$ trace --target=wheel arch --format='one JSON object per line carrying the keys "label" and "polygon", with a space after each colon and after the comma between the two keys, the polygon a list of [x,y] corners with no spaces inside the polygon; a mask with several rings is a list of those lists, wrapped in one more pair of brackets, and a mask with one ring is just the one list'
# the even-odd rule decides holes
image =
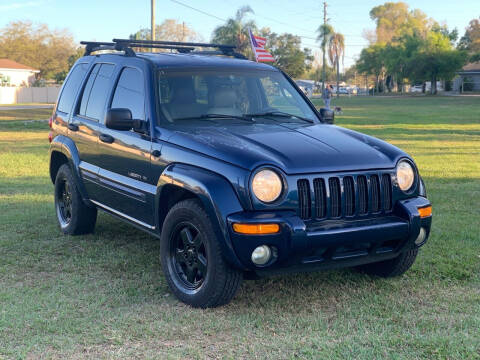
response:
{"label": "wheel arch", "polygon": [[55,182],[56,175],[60,167],[65,163],[69,165],[77,184],[78,189],[81,195],[82,199],[88,203],[88,196],[81,177],[79,168],[80,160],[77,148],[72,139],[62,135],[57,135],[52,141],[50,145],[49,156],[49,170],[52,183]]}
{"label": "wheel arch", "polygon": [[211,220],[216,234],[225,241],[221,241],[222,249],[226,260],[232,265],[238,268],[243,268],[233,249],[233,245],[230,239],[227,221],[227,216],[233,213],[242,211],[243,209],[232,186],[229,181],[219,174],[204,169],[189,165],[181,164],[171,164],[165,169],[160,177],[158,184],[155,205],[155,209],[158,229],[162,228],[163,222],[170,208],[177,202],[190,198],[196,198],[200,201]]}

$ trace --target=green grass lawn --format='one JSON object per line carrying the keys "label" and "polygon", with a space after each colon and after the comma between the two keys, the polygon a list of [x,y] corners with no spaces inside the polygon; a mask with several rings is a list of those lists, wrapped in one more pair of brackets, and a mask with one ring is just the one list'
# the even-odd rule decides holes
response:
{"label": "green grass lawn", "polygon": [[195,310],[178,302],[169,291],[159,265],[159,241],[104,214],[100,214],[95,235],[72,237],[61,235],[54,216],[53,188],[48,176],[48,125],[44,122],[25,122],[31,119],[48,119],[50,110],[38,110],[34,113],[0,111],[0,358],[139,358],[324,359],[328,358],[385,359],[480,359],[480,98],[439,97],[367,98],[333,99],[333,104],[342,106],[344,114],[337,117],[337,124],[382,138],[402,148],[415,157],[434,207],[434,218],[431,238],[420,254],[413,268],[403,277],[392,279],[374,279],[347,269],[309,274],[302,274],[245,282],[230,305],[215,309]]}

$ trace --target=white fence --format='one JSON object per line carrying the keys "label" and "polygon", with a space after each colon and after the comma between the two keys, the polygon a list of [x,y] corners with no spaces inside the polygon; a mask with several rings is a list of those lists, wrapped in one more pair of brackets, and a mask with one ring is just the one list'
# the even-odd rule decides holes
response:
{"label": "white fence", "polygon": [[10,104],[33,103],[55,103],[57,99],[60,90],[60,86],[49,86],[47,87],[0,87],[0,104]]}

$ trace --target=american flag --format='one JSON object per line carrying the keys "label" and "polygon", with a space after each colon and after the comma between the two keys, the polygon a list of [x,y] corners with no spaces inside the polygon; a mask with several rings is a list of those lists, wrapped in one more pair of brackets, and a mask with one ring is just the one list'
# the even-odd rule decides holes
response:
{"label": "american flag", "polygon": [[275,61],[275,60],[271,54],[266,50],[265,51],[266,38],[258,36],[253,35],[253,34],[250,28],[249,31],[252,49],[255,56],[257,62],[271,62]]}

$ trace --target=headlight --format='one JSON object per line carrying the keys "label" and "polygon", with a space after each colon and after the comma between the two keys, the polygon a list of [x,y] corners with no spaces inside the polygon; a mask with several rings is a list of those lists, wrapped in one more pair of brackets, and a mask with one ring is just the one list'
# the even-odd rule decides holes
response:
{"label": "headlight", "polygon": [[274,170],[265,169],[256,173],[252,181],[252,190],[257,199],[261,201],[266,203],[270,203],[278,199],[282,193],[283,187],[282,180],[278,174]]}
{"label": "headlight", "polygon": [[409,162],[403,160],[398,163],[396,171],[396,175],[398,184],[401,190],[406,192],[410,190],[414,182],[415,178],[415,173],[412,166]]}

